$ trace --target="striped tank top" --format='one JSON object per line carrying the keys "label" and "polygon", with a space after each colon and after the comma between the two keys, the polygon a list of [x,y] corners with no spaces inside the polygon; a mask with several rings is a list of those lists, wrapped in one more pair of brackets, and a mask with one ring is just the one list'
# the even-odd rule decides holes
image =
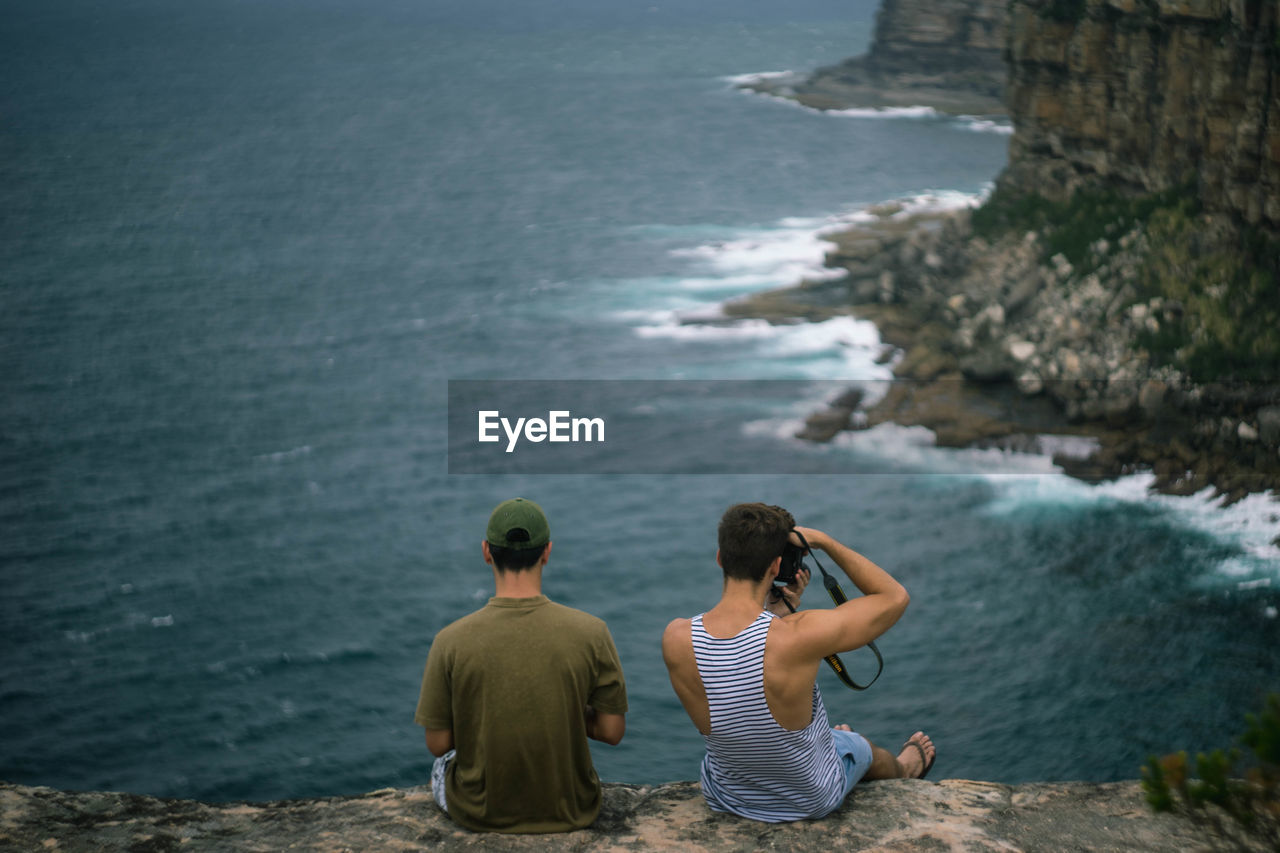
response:
{"label": "striped tank top", "polygon": [[709,704],[711,733],[704,736],[707,751],[701,766],[701,786],[709,808],[763,821],[777,822],[820,817],[834,810],[844,797],[844,775],[818,687],[814,685],[811,723],[802,730],[787,730],[777,723],[768,707],[764,689],[763,670],[765,644],[773,614],[764,610],[747,628],[734,637],[722,639],[707,634],[700,614],[692,619],[692,639],[696,662]]}

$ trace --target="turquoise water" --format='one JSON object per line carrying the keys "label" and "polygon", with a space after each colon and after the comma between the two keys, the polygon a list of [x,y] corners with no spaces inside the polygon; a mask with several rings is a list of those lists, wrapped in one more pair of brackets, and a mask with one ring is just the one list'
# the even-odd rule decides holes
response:
{"label": "turquoise water", "polygon": [[[477,546],[491,505],[516,493],[538,499],[550,513],[556,546],[547,593],[609,620],[627,672],[632,708],[623,745],[595,750],[604,778],[647,783],[695,777],[701,742],[667,685],[657,641],[668,619],[710,606],[718,591],[713,528],[725,505],[744,499],[777,502],[878,560],[912,590],[912,609],[880,643],[887,671],[871,691],[855,695],[824,679],[831,716],[891,745],[921,727],[940,745],[938,776],[1000,780],[1132,778],[1147,752],[1220,745],[1280,679],[1275,505],[1256,498],[1223,512],[1203,500],[1149,499],[1140,478],[1093,488],[1066,479],[1042,458],[934,450],[916,430],[881,429],[820,449],[788,439],[810,380],[883,376],[874,329],[848,319],[792,327],[704,322],[724,299],[822,274],[820,231],[888,198],[933,207],[971,203],[1004,165],[1008,135],[962,118],[828,116],[732,90],[733,75],[814,67],[863,50],[872,31],[872,3],[823,2],[661,5],[547,2],[85,2],[10,2],[0,37],[0,560],[7,589],[0,601],[0,779],[226,800],[325,795],[426,782],[430,760],[411,716],[431,635],[490,594]],[[679,431],[666,452],[693,460],[739,447],[742,475],[447,475],[445,402],[448,379],[797,379],[800,392],[754,404],[712,431]],[[775,455],[808,472],[837,456],[874,461],[874,476],[755,475]]]}

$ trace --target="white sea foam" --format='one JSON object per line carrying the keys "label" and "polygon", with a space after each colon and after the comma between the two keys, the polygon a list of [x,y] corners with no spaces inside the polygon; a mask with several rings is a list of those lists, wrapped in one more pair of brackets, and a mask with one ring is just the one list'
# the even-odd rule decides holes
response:
{"label": "white sea foam", "polygon": [[990,187],[979,193],[972,193],[950,190],[931,190],[898,200],[904,209],[895,215],[896,218],[905,218],[916,214],[930,212],[942,212],[977,207],[984,201],[990,191]]}
{"label": "white sea foam", "polygon": [[[821,322],[776,327],[783,331],[777,337],[777,344],[773,349],[777,355],[789,355],[831,351],[835,349],[861,350],[878,356],[881,343],[878,331],[872,322],[842,315]],[[881,367],[866,378],[879,378],[888,372]]]}
{"label": "white sea foam", "polygon": [[[842,432],[830,443],[834,446],[892,461],[896,467],[925,474],[966,475],[985,479],[997,488],[999,496],[983,509],[993,515],[1013,513],[1034,505],[1075,506],[1103,503],[1114,503],[1155,508],[1175,519],[1175,527],[1195,529],[1239,550],[1216,564],[1213,578],[1238,590],[1267,589],[1280,582],[1280,547],[1274,543],[1280,529],[1280,502],[1265,494],[1254,494],[1227,507],[1213,497],[1212,489],[1185,498],[1152,492],[1154,476],[1147,472],[1093,485],[1066,475],[1052,460],[1052,453],[1063,451],[1081,453],[1088,448],[1063,436],[1059,442],[1048,436],[1037,454],[996,449],[956,449],[936,447],[933,432],[923,427],[905,427],[887,423],[867,430]],[[750,431],[790,439],[801,424],[799,420],[752,423]]]}
{"label": "white sea foam", "polygon": [[727,76],[721,78],[732,86],[739,87],[752,85],[768,81],[779,83],[798,82],[806,76],[803,72],[786,70],[782,71],[758,72]]}
{"label": "white sea foam", "polygon": [[1006,475],[1051,474],[1058,470],[1049,455],[1017,452],[995,448],[943,448],[936,446],[934,432],[922,426],[902,426],[891,423],[883,423],[869,429],[843,432],[834,437],[833,444],[859,454],[865,454],[893,462],[907,471],[925,474],[999,476]]}
{"label": "white sea foam", "polygon": [[[816,323],[774,324],[756,319],[712,322],[710,315],[705,322],[689,322],[687,317],[671,318],[662,323],[637,327],[635,331],[639,337],[710,345],[729,344],[732,357],[700,370],[700,374],[715,375],[720,378],[766,378],[876,380],[889,377],[889,367],[875,363],[883,347],[874,323],[850,317],[838,317]],[[745,350],[743,342],[752,342]]]}
{"label": "white sea foam", "polygon": [[[721,282],[742,286],[744,293],[761,286],[782,287],[808,281],[836,280],[845,276],[847,271],[825,267],[825,258],[832,245],[827,236],[853,225],[874,221],[878,215],[861,208],[825,217],[787,217],[771,227],[748,229],[726,229],[725,237],[671,250],[671,257],[694,261],[697,274],[682,278],[684,289],[721,289]],[[894,200],[901,208],[894,218],[905,218],[922,213],[943,212],[979,206],[989,192],[971,193],[949,190],[928,190],[918,194]]]}
{"label": "white sea foam", "polygon": [[[812,113],[840,118],[880,120],[931,120],[944,123],[962,131],[1011,135],[1015,128],[1005,120],[986,116],[948,114],[926,105],[864,107],[824,110],[804,104],[787,95],[792,94],[791,86],[805,80],[806,74],[792,71],[741,74],[722,78],[732,87],[744,91],[751,96],[763,98]],[[749,87],[764,83],[771,83],[777,92],[754,91]]]}
{"label": "white sea foam", "polygon": [[[678,320],[679,314],[676,310],[666,309],[624,309],[613,312],[611,316],[615,319],[628,324],[640,326],[659,326]],[[716,314],[723,313],[716,309]],[[707,319],[712,319],[708,314]]]}
{"label": "white sea foam", "polygon": [[895,107],[851,108],[825,111],[827,115],[859,118],[886,119],[904,119],[937,118],[942,115],[933,107],[918,105],[917,106]]}
{"label": "white sea foam", "polygon": [[993,512],[1011,511],[1029,503],[1050,503],[1065,504],[1094,502],[1101,500],[1156,506],[1186,514],[1190,525],[1207,530],[1233,530],[1239,533],[1251,532],[1258,535],[1245,535],[1242,540],[1262,539],[1253,543],[1248,552],[1260,557],[1280,558],[1280,549],[1267,541],[1280,531],[1280,504],[1264,494],[1252,495],[1228,507],[1213,499],[1213,491],[1208,489],[1187,497],[1160,494],[1151,490],[1156,478],[1151,472],[1144,472],[1092,485],[1063,475],[1060,480],[1011,484],[1002,499],[991,506]]}
{"label": "white sea foam", "polygon": [[999,494],[984,510],[995,515],[1017,512],[1033,505],[1079,506],[1101,503],[1115,503],[1156,508],[1176,519],[1176,527],[1196,529],[1239,550],[1215,566],[1215,578],[1241,590],[1268,588],[1280,581],[1280,547],[1274,543],[1280,531],[1280,502],[1265,494],[1253,494],[1227,507],[1208,489],[1186,498],[1152,492],[1154,477],[1149,471],[1094,485],[1068,476],[1052,462],[1052,454],[1061,450],[1080,453],[1087,448],[1068,441],[1043,443],[1039,454],[987,449],[952,449],[935,447],[933,433],[925,428],[883,424],[868,430],[840,433],[832,443],[860,453],[872,453],[904,467],[930,474],[967,474],[985,479],[997,487]]}
{"label": "white sea foam", "polygon": [[1280,503],[1266,494],[1251,495],[1229,506],[1223,506],[1221,500],[1214,499],[1212,490],[1207,489],[1186,498],[1149,492],[1154,476],[1149,474],[1139,476],[1125,479],[1136,481],[1135,486],[1143,491],[1141,500],[1149,504],[1154,503],[1169,511],[1177,514],[1184,524],[1239,545],[1243,552],[1236,560],[1253,567],[1254,572],[1260,568],[1269,568],[1270,576],[1280,578],[1280,548],[1273,541],[1280,533]]}
{"label": "white sea foam", "polygon": [[974,132],[979,132],[1012,135],[1015,129],[1012,124],[1005,121],[978,116],[958,116],[956,120],[958,125],[962,129]]}
{"label": "white sea foam", "polygon": [[1224,559],[1217,567],[1216,576],[1243,589],[1269,585],[1280,578],[1280,549],[1273,541],[1280,532],[1280,503],[1265,494],[1254,494],[1225,508],[1210,489],[1185,497],[1160,494],[1152,491],[1155,475],[1145,472],[1097,484],[1086,483],[1063,475],[1001,482],[1002,496],[987,508],[991,513],[1008,513],[1033,504],[1075,505],[1103,502],[1137,505],[1158,509],[1176,518],[1178,527],[1195,529],[1238,548],[1239,552]]}
{"label": "white sea foam", "polygon": [[786,228],[806,228],[815,229],[823,227],[828,223],[828,219],[824,218],[804,217],[785,217],[779,221],[779,225]]}
{"label": "white sea foam", "polygon": [[775,273],[790,274],[797,270],[816,275],[824,275],[828,272],[823,266],[826,251],[830,248],[829,243],[821,238],[821,230],[828,223],[818,224],[808,221],[798,225],[780,225],[774,228],[745,231],[732,238],[673,250],[672,257],[694,259],[718,274],[749,274]]}
{"label": "white sea foam", "polygon": [[721,324],[684,324],[674,321],[652,326],[642,326],[636,329],[636,333],[643,338],[665,338],[674,340],[697,341],[732,340],[773,337],[775,327],[763,320],[746,320],[738,322]]}
{"label": "white sea foam", "polygon": [[[852,225],[874,221],[878,215],[863,207],[827,217],[787,217],[771,227],[724,229],[724,237],[670,250],[671,257],[689,261],[693,267],[685,277],[678,277],[680,290],[720,290],[737,287],[744,293],[767,287],[785,287],[804,281],[839,280],[847,271],[825,267],[825,258],[832,245],[827,236]],[[989,192],[971,193],[949,190],[928,190],[918,194],[894,200],[901,208],[894,218],[905,218],[922,213],[943,212],[979,206]]]}
{"label": "white sea foam", "polygon": [[[722,375],[783,378],[878,379],[890,377],[890,367],[876,363],[884,349],[873,323],[842,316],[817,323],[770,324],[760,320],[728,321],[722,307],[737,298],[762,290],[787,287],[803,282],[832,281],[845,277],[847,271],[825,267],[829,233],[879,216],[863,208],[825,217],[789,217],[770,227],[727,228],[717,236],[704,225],[698,227],[699,242],[669,251],[671,256],[689,267],[685,272],[614,289],[618,293],[641,294],[647,303],[642,311],[627,304],[613,315],[633,326],[639,337],[706,344],[735,341],[734,357],[721,367],[704,364],[698,368]],[[898,200],[898,217],[975,206],[982,195],[941,190],[925,192]],[[649,229],[667,239],[671,230],[655,225]],[[756,345],[743,349],[742,341],[757,341]]]}
{"label": "white sea foam", "polygon": [[677,286],[680,290],[699,292],[730,292],[736,294],[751,292],[765,288],[778,287],[780,281],[797,281],[801,278],[810,278],[821,273],[802,263],[791,263],[781,262],[755,273],[745,272],[717,277],[713,276],[692,276],[679,279]]}

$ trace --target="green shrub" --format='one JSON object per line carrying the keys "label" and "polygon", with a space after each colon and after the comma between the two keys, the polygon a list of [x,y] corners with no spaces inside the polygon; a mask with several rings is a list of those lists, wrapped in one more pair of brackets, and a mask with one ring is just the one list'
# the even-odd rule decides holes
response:
{"label": "green shrub", "polygon": [[1242,738],[1243,744],[1253,751],[1263,766],[1270,767],[1273,772],[1280,772],[1280,694],[1271,694],[1268,698],[1263,710],[1259,715],[1246,714],[1246,730]]}
{"label": "green shrub", "polygon": [[1145,334],[1138,340],[1158,361],[1178,365],[1199,382],[1230,377],[1243,380],[1273,380],[1280,377],[1280,243],[1255,230],[1245,229],[1238,247],[1216,246],[1201,233],[1201,224],[1191,205],[1177,205],[1154,211],[1147,225],[1148,250],[1139,275],[1145,295],[1175,300],[1184,307],[1181,319],[1168,324],[1158,332]]}
{"label": "green shrub", "polygon": [[1246,730],[1240,740],[1252,753],[1250,762],[1241,766],[1242,752],[1237,748],[1198,754],[1195,763],[1196,776],[1189,775],[1187,752],[1181,752],[1158,758],[1150,756],[1141,770],[1142,786],[1149,804],[1156,812],[1179,811],[1226,834],[1225,816],[1253,838],[1280,850],[1280,693],[1267,696],[1263,713],[1246,715]]}
{"label": "green shrub", "polygon": [[972,213],[971,224],[975,234],[988,239],[996,239],[1014,230],[1040,230],[1049,224],[1058,205],[1037,194],[1029,193],[1021,194],[997,187],[984,203]]}
{"label": "green shrub", "polygon": [[1250,227],[1240,227],[1238,244],[1223,245],[1219,234],[1206,234],[1195,187],[1185,183],[1158,193],[1137,195],[1108,190],[1079,190],[1068,201],[1056,202],[1035,194],[1017,194],[999,188],[972,216],[973,233],[990,240],[1021,231],[1035,231],[1040,235],[1044,263],[1060,253],[1071,263],[1077,277],[1088,274],[1106,262],[1111,252],[1098,253],[1101,239],[1113,248],[1123,236],[1139,230],[1144,236],[1143,251],[1130,262],[1136,263],[1143,301],[1157,296],[1181,305],[1181,316],[1169,318],[1155,331],[1143,331],[1136,342],[1159,364],[1173,364],[1199,382],[1232,378],[1247,381],[1280,379],[1280,241]]}
{"label": "green shrub", "polygon": [[1102,238],[1113,242],[1146,222],[1158,211],[1170,207],[1185,207],[1196,213],[1195,191],[1188,185],[1179,185],[1163,192],[1150,194],[1124,194],[1114,190],[1079,190],[1064,202],[1052,201],[1037,194],[1019,194],[998,188],[986,202],[972,214],[972,226],[976,235],[995,240],[1011,231],[1036,231],[1041,235],[1045,261],[1060,253],[1078,270],[1091,271],[1099,259],[1093,258],[1092,247]]}

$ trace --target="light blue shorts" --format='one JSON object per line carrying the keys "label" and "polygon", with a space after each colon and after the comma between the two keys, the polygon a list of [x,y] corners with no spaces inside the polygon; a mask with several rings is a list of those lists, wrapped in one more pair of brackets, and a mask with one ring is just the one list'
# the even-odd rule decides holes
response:
{"label": "light blue shorts", "polygon": [[844,795],[848,795],[856,783],[863,777],[870,767],[872,760],[872,749],[866,738],[855,732],[833,729],[832,733],[837,753],[841,760],[845,778]]}
{"label": "light blue shorts", "polygon": [[446,784],[446,773],[449,766],[456,756],[456,750],[451,750],[435,759],[431,776],[432,793],[435,801],[442,810],[448,813],[445,790]]}

